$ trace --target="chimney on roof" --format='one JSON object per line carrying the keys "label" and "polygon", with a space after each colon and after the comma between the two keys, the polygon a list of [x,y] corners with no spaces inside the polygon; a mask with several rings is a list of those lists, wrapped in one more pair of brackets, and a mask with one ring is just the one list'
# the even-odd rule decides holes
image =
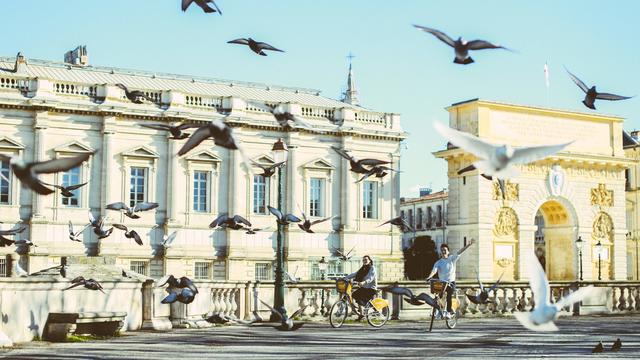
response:
{"label": "chimney on roof", "polygon": [[428,187],[424,188],[420,188],[419,191],[419,196],[422,197],[428,195],[432,193],[432,188]]}
{"label": "chimney on roof", "polygon": [[80,45],[73,50],[66,52],[64,56],[64,62],[69,64],[85,66],[88,65],[88,55],[86,45]]}
{"label": "chimney on roof", "polygon": [[17,73],[26,73],[26,69],[27,61],[25,56],[20,52],[18,52],[16,56],[16,59],[14,67],[14,72]]}

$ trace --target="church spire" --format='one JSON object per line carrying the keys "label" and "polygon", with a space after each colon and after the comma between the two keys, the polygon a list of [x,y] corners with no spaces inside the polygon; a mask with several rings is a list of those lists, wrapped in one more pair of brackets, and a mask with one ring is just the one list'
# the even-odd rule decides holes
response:
{"label": "church spire", "polygon": [[347,57],[349,60],[349,70],[347,84],[347,88],[343,95],[342,101],[348,103],[352,105],[359,105],[358,93],[356,89],[355,84],[352,67],[352,58],[354,57],[350,52]]}

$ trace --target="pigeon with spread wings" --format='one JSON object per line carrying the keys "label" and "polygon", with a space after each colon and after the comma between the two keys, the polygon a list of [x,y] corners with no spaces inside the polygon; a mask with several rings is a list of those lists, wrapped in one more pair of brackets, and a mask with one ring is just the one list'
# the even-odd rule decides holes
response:
{"label": "pigeon with spread wings", "polygon": [[260,302],[270,310],[274,314],[281,319],[281,325],[274,327],[281,331],[293,331],[297,330],[305,324],[303,323],[294,323],[292,319],[301,314],[306,309],[307,305],[299,309],[293,313],[290,317],[285,314],[282,314],[275,309],[264,301],[260,300]]}
{"label": "pigeon with spread wings", "polygon": [[585,106],[591,109],[596,110],[594,103],[596,99],[613,101],[630,99],[632,97],[616,95],[614,94],[597,92],[596,86],[589,87],[583,82],[565,68],[565,69],[572,80],[585,94],[585,98],[582,102]]}
{"label": "pigeon with spread wings", "polygon": [[[181,5],[182,11],[185,12],[191,4],[195,2],[195,4],[201,8],[205,13],[212,13],[217,12],[221,15],[223,14],[217,5],[214,0],[182,0]],[[215,8],[216,9],[214,9],[208,5],[208,3],[212,3]]]}
{"label": "pigeon with spread wings", "polygon": [[281,52],[285,52],[284,51],[276,48],[266,43],[262,42],[258,42],[250,38],[241,38],[233,40],[227,42],[233,44],[247,45],[253,52],[259,55],[266,56],[268,55],[263,51],[265,50]]}
{"label": "pigeon with spread wings", "polygon": [[127,99],[133,103],[138,104],[143,104],[145,100],[154,103],[154,99],[147,95],[144,91],[138,90],[129,90],[123,83],[118,83],[114,86],[116,86],[123,90]]}

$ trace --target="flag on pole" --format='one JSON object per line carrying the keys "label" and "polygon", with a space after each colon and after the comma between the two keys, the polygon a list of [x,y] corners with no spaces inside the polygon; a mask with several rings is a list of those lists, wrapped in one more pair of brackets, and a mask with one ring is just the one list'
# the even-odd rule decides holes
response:
{"label": "flag on pole", "polygon": [[550,85],[549,80],[549,71],[548,64],[545,62],[544,68],[545,84],[548,89]]}

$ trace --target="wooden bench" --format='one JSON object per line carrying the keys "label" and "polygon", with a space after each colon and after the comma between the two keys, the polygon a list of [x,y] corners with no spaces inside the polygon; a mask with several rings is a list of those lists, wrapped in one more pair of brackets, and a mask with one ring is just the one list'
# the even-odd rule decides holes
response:
{"label": "wooden bench", "polygon": [[49,313],[43,334],[43,340],[50,341],[65,341],[68,335],[75,334],[88,334],[104,336],[115,336],[122,328],[124,324],[124,320],[127,314],[126,312],[81,312],[77,313]]}

